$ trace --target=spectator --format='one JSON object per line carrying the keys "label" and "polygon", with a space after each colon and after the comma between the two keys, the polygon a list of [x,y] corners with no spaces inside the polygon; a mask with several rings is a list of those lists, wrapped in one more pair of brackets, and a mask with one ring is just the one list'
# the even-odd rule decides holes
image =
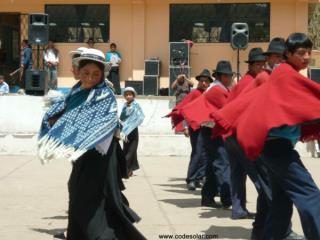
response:
{"label": "spectator", "polygon": [[109,75],[109,79],[112,83],[116,92],[116,94],[120,95],[121,93],[120,81],[119,72],[119,66],[121,62],[122,58],[120,53],[117,51],[117,47],[115,43],[111,43],[110,46],[110,52],[109,50],[106,54],[106,61],[111,65],[111,69]]}
{"label": "spectator", "polygon": [[48,85],[49,89],[57,90],[57,67],[59,63],[59,52],[55,47],[53,41],[49,41],[48,43],[48,47],[45,49],[44,53],[44,57],[45,69],[48,73]]}
{"label": "spectator", "polygon": [[21,89],[25,89],[26,71],[30,69],[31,69],[32,65],[32,51],[31,44],[30,46],[28,40],[24,39],[22,42],[23,52],[22,51],[21,63],[21,67],[23,70],[22,76],[21,79],[20,84],[19,84]]}
{"label": "spectator", "polygon": [[3,75],[0,75],[0,95],[7,94],[9,93],[9,87],[7,83],[6,83]]}
{"label": "spectator", "polygon": [[88,48],[96,48],[94,47],[95,43],[94,39],[92,37],[90,38],[89,38],[87,42],[88,46]]}
{"label": "spectator", "polygon": [[175,92],[176,100],[176,104],[177,104],[182,101],[184,97],[188,94],[193,86],[193,82],[187,78],[185,74],[179,74],[177,78],[172,84],[171,87]]}

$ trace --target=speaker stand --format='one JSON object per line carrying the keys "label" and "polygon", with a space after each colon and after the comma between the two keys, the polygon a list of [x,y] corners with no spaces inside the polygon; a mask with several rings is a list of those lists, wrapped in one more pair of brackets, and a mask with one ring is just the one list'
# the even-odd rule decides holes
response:
{"label": "speaker stand", "polygon": [[239,82],[240,78],[240,50],[241,49],[237,48],[237,82]]}

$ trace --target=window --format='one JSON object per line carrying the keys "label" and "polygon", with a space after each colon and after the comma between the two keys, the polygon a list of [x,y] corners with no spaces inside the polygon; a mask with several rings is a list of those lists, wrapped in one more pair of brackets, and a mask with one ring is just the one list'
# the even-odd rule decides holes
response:
{"label": "window", "polygon": [[239,3],[235,4],[170,4],[170,42],[180,41],[183,39],[190,39],[195,42],[201,43],[230,42],[231,25],[235,22],[246,22],[249,26],[249,42],[268,42],[270,39],[270,3],[261,3],[257,4],[251,3]]}
{"label": "window", "polygon": [[309,35],[314,45],[313,47],[318,50],[320,50],[320,3],[309,3],[309,10],[308,25],[308,29]]}
{"label": "window", "polygon": [[95,42],[109,42],[109,5],[46,5],[45,10],[46,13],[49,14],[49,38],[56,42],[87,42],[89,38],[94,38]]}

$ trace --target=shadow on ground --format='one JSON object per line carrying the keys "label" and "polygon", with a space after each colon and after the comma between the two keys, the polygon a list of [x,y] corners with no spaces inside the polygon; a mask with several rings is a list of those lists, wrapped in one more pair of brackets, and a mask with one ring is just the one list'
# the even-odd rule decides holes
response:
{"label": "shadow on ground", "polygon": [[62,233],[66,231],[66,228],[50,229],[45,229],[35,228],[31,228],[31,230],[41,233],[46,233],[44,234],[53,235],[51,236]]}
{"label": "shadow on ground", "polygon": [[251,231],[251,229],[249,229],[241,227],[231,226],[233,227],[221,226],[211,226],[211,227],[203,233],[206,235],[218,235],[218,239],[250,239]]}
{"label": "shadow on ground", "polygon": [[68,216],[55,216],[51,217],[45,217],[41,219],[48,219],[59,220],[63,220],[68,219]]}
{"label": "shadow on ground", "polygon": [[219,209],[209,208],[205,208],[206,212],[201,212],[199,215],[200,218],[215,218],[213,217],[220,218],[230,218],[231,216],[231,209]]}

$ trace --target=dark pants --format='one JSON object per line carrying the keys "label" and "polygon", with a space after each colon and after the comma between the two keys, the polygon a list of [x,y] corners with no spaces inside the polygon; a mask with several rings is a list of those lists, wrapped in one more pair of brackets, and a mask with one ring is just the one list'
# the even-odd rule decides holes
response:
{"label": "dark pants", "polygon": [[205,172],[207,160],[207,156],[205,151],[204,150],[203,138],[202,137],[199,130],[193,131],[190,127],[189,129],[191,146],[192,148],[190,160],[188,168],[187,177],[186,182],[187,180],[187,183],[194,181],[192,182],[197,182],[202,181],[205,175]]}
{"label": "dark pants", "polygon": [[262,158],[263,163],[267,166],[271,184],[273,198],[270,208],[270,214],[268,223],[265,228],[265,239],[281,239],[291,218],[293,204],[295,205],[298,211],[305,236],[308,239],[320,239],[320,192],[309,173],[302,163],[299,155],[294,149],[290,141],[284,139],[268,140],[264,148]]}
{"label": "dark pants", "polygon": [[208,157],[206,171],[206,180],[201,193],[204,197],[213,198],[220,190],[221,202],[225,205],[231,205],[230,172],[230,167],[228,157],[224,145],[224,143],[221,137],[211,139],[211,128],[201,127],[201,134]]}
{"label": "dark pants", "polygon": [[111,69],[109,73],[108,79],[111,83],[112,82],[114,88],[117,95],[121,95],[120,79],[119,74],[119,67],[111,67]]}
{"label": "dark pants", "polygon": [[19,84],[20,89],[25,89],[26,85],[26,71],[30,70],[32,68],[26,67],[23,68],[23,69],[21,78]]}
{"label": "dark pants", "polygon": [[128,136],[128,141],[123,143],[123,149],[127,163],[129,173],[131,171],[139,170],[139,165],[137,157],[137,152],[139,140],[139,135],[138,128],[135,128]]}
{"label": "dark pants", "polygon": [[[256,220],[259,220],[254,225],[262,225],[265,223],[259,223],[259,221],[266,218],[266,213],[264,209],[266,207],[267,201],[271,201],[271,191],[269,186],[265,179],[258,173],[256,163],[247,159],[243,151],[239,145],[235,137],[230,137],[226,140],[225,144],[229,157],[231,170],[232,208],[232,217],[237,218],[247,214],[248,211],[246,207],[246,176],[248,175],[251,180],[256,188],[259,195],[258,198],[257,207],[262,208],[257,210],[258,215]],[[264,216],[260,216],[259,214],[264,214]]]}

